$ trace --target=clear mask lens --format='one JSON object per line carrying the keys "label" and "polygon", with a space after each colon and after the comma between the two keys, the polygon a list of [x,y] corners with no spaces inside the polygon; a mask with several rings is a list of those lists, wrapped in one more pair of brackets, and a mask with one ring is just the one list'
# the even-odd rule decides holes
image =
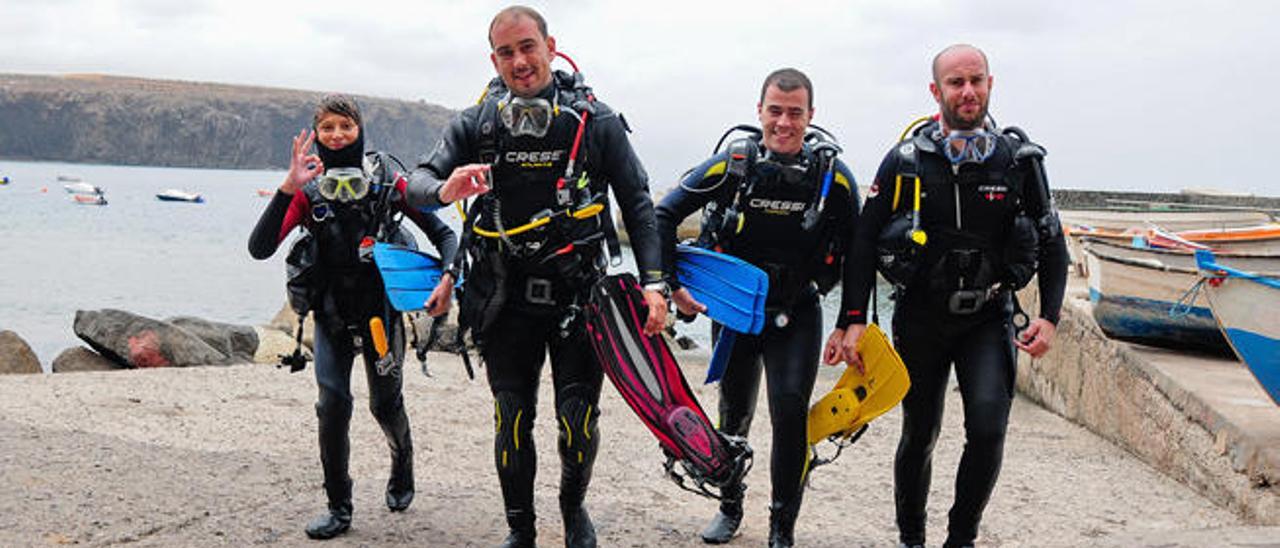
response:
{"label": "clear mask lens", "polygon": [[553,117],[553,107],[548,100],[541,98],[531,98],[515,97],[508,100],[505,105],[501,107],[500,114],[501,121],[512,136],[529,136],[537,138],[544,137],[548,131]]}
{"label": "clear mask lens", "polygon": [[327,171],[318,179],[317,184],[319,192],[325,199],[345,202],[359,200],[368,194],[370,187],[369,182],[362,169],[357,168],[334,168]]}
{"label": "clear mask lens", "polygon": [[949,161],[954,165],[959,165],[965,163],[984,163],[995,152],[997,140],[996,136],[987,130],[964,131],[952,130],[943,140],[944,151]]}

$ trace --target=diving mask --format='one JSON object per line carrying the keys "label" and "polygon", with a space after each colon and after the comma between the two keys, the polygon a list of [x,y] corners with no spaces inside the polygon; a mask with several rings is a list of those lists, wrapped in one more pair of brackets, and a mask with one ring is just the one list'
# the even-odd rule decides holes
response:
{"label": "diving mask", "polygon": [[359,168],[344,167],[330,169],[317,179],[317,187],[320,194],[326,199],[341,202],[357,201],[367,195],[370,189],[370,183],[363,170]]}
{"label": "diving mask", "polygon": [[512,136],[529,136],[537,138],[541,138],[546,135],[553,119],[555,110],[552,104],[548,100],[540,98],[511,97],[500,106],[500,117],[502,122]]}
{"label": "diving mask", "polygon": [[954,167],[966,163],[982,164],[994,154],[998,140],[996,135],[984,129],[963,131],[953,130],[941,140],[945,154]]}

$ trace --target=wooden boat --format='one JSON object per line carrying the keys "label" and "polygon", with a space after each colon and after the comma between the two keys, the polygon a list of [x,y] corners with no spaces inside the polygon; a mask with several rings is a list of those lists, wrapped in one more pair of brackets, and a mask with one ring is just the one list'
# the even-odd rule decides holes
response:
{"label": "wooden boat", "polygon": [[71,195],[72,202],[81,205],[107,205],[107,201],[104,195],[100,194],[88,194],[76,193]]}
{"label": "wooden boat", "polygon": [[[1208,304],[1197,298],[1193,289],[1201,277],[1190,252],[1130,248],[1105,241],[1086,239],[1084,243],[1088,265],[1089,292],[1095,320],[1108,336],[1161,346],[1198,349],[1223,353],[1229,352],[1229,348],[1219,329]],[[1256,271],[1280,276],[1280,256],[1224,256],[1223,261],[1243,261]]]}
{"label": "wooden boat", "polygon": [[1238,357],[1249,369],[1275,403],[1280,406],[1280,278],[1267,276],[1243,269],[1223,266],[1212,252],[1197,252],[1198,267],[1208,280],[1205,286],[1214,317],[1221,331]]}
{"label": "wooden boat", "polygon": [[1278,221],[1274,216],[1265,212],[1252,210],[1241,210],[1209,211],[1201,210],[1179,211],[1117,210],[1061,210],[1059,215],[1065,226],[1070,226],[1119,232],[1132,228],[1146,228],[1150,223],[1172,232],[1179,232],[1187,230],[1222,229],[1260,226]]}
{"label": "wooden boat", "polygon": [[156,198],[162,201],[171,201],[197,203],[203,203],[204,200],[201,194],[175,189],[166,189],[156,194]]}

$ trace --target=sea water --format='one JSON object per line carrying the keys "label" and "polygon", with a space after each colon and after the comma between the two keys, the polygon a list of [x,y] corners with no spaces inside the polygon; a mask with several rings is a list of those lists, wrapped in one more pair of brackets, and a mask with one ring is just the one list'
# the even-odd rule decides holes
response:
{"label": "sea water", "polygon": [[[269,260],[257,261],[248,256],[247,237],[270,198],[258,196],[258,188],[274,192],[284,177],[284,171],[196,169],[2,161],[0,175],[7,175],[12,183],[0,186],[0,330],[13,330],[32,346],[47,370],[51,361],[64,349],[82,344],[71,331],[76,311],[115,308],[159,319],[175,316],[194,316],[216,321],[252,325],[265,324],[284,307],[284,259],[289,241]],[[108,203],[105,207],[74,204],[58,177],[76,178],[103,189]],[[710,347],[709,325],[701,319],[690,324],[676,323],[676,330],[693,338],[703,349]],[[202,194],[206,203],[163,202],[154,195],[170,187]],[[824,299],[824,326],[829,332],[839,305],[839,288]],[[456,230],[460,223],[454,207],[438,212]],[[622,268],[634,271],[634,259],[625,247]],[[880,309],[887,319],[889,307],[882,302]],[[427,240],[419,233],[419,241],[425,248]]]}

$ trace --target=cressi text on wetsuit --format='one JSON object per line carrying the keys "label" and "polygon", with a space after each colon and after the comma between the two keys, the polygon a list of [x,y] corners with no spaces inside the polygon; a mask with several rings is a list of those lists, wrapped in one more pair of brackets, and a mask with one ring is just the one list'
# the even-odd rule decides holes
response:
{"label": "cressi text on wetsuit", "polygon": [[[462,111],[445,131],[435,149],[415,171],[412,179],[432,182],[438,189],[457,166],[475,163],[491,164],[491,191],[473,200],[464,229],[462,253],[467,253],[466,287],[459,300],[461,325],[470,330],[484,361],[495,404],[495,461],[510,529],[509,546],[530,545],[535,537],[533,494],[536,456],[532,434],[538,382],[544,357],[550,353],[562,468],[559,500],[569,545],[594,545],[594,531],[582,506],[599,442],[596,420],[603,376],[585,333],[580,308],[592,283],[602,276],[603,243],[613,231],[608,207],[598,214],[575,218],[565,212],[589,210],[590,204],[607,203],[607,191],[611,189],[621,211],[643,284],[662,281],[660,255],[646,173],[627,139],[628,128],[622,117],[603,103],[585,98],[580,78],[556,70],[552,84],[537,97],[560,105],[544,136],[515,135],[498,120],[508,93],[496,78],[482,102]],[[584,112],[588,118],[572,174],[565,173]],[[532,230],[517,230],[550,213],[551,221]],[[564,175],[569,184],[557,189],[557,180]]]}
{"label": "cressi text on wetsuit", "polygon": [[[808,406],[820,358],[822,323],[819,296],[845,276],[843,245],[851,240],[859,210],[855,180],[843,162],[818,155],[807,145],[795,156],[776,155],[763,148],[755,138],[740,139],[690,171],[656,209],[669,285],[680,287],[674,275],[676,228],[684,218],[705,207],[702,244],[743,259],[769,273],[768,320],[759,335],[738,334],[720,386],[719,429],[726,434],[746,437],[754,414],[762,368],[766,379],[773,436],[771,457],[772,517],[790,536],[801,502],[808,451],[806,432]],[[743,486],[724,486],[721,514],[740,520]],[[804,221],[806,212],[817,208],[824,175],[834,165],[835,173],[819,222],[807,229]]]}

